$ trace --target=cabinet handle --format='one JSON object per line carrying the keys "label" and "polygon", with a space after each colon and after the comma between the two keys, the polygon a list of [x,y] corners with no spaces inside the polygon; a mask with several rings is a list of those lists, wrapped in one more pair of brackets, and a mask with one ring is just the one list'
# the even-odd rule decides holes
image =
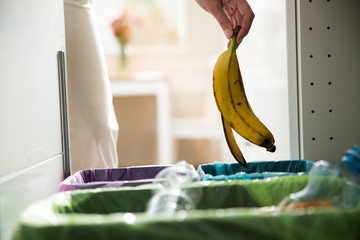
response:
{"label": "cabinet handle", "polygon": [[61,120],[61,134],[62,142],[63,164],[63,173],[64,179],[70,176],[70,151],[69,132],[68,117],[67,90],[67,86],[65,66],[65,55],[63,51],[58,51],[57,54],[58,71],[59,89],[60,114]]}

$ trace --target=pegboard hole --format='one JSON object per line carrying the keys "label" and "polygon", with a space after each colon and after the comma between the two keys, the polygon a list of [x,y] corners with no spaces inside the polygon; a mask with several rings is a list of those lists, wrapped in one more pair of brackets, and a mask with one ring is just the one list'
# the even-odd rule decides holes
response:
{"label": "pegboard hole", "polygon": [[314,138],[313,136],[312,141],[315,141],[315,137]]}
{"label": "pegboard hole", "polygon": [[327,26],[327,30],[330,30],[330,26]]}
{"label": "pegboard hole", "polygon": [[329,109],[329,113],[332,113],[333,110],[331,109]]}
{"label": "pegboard hole", "polygon": [[313,55],[310,55],[310,58],[313,58]]}
{"label": "pegboard hole", "polygon": [[312,27],[309,27],[310,32],[312,29]]}
{"label": "pegboard hole", "polygon": [[315,113],[315,111],[313,110],[311,110],[311,113]]}
{"label": "pegboard hole", "polygon": [[332,85],[332,82],[328,82],[328,85]]}
{"label": "pegboard hole", "polygon": [[312,82],[309,84],[312,86],[315,84]]}
{"label": "pegboard hole", "polygon": [[331,54],[330,54],[327,55],[329,59],[331,56]]}
{"label": "pegboard hole", "polygon": [[331,140],[333,140],[333,137],[328,138]]}

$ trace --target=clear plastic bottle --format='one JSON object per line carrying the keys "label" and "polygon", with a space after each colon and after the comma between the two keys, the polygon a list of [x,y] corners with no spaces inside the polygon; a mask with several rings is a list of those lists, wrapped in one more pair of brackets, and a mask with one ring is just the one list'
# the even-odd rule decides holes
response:
{"label": "clear plastic bottle", "polygon": [[199,188],[191,188],[190,186],[194,181],[198,181],[201,179],[192,165],[188,164],[184,161],[182,161],[172,166],[167,168],[159,172],[155,178],[154,182],[159,185],[159,189],[155,192],[153,196],[148,203],[147,210],[148,215],[152,216],[156,214],[162,214],[171,215],[178,211],[183,210],[187,210],[194,209],[198,200],[199,200],[201,194]]}
{"label": "clear plastic bottle", "polygon": [[352,171],[341,161],[328,161],[320,160],[315,163],[309,174],[309,180],[307,186],[301,191],[291,194],[280,202],[278,206],[277,212],[287,211],[291,211],[299,209],[305,210],[310,208],[311,210],[322,207],[327,207],[343,209],[352,208],[358,204],[360,197],[360,190],[356,174]]}
{"label": "clear plastic bottle", "polygon": [[[359,145],[355,145],[353,148],[348,150],[344,152],[342,159],[343,164],[352,172],[356,175],[360,176],[360,147]],[[358,178],[359,180],[359,177]]]}

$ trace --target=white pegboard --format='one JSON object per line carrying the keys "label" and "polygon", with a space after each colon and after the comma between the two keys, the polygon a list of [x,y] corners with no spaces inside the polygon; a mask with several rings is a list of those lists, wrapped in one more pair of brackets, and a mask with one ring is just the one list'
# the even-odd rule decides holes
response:
{"label": "white pegboard", "polygon": [[340,159],[343,151],[351,147],[355,144],[360,144],[360,13],[360,0],[294,0],[287,3],[288,34],[289,92],[290,112],[291,158],[302,158],[314,160],[325,159]]}

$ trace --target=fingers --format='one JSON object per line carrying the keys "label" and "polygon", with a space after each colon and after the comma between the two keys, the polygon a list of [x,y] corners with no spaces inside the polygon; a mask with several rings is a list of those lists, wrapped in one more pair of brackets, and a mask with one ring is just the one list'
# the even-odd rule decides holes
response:
{"label": "fingers", "polygon": [[233,33],[233,28],[231,23],[228,17],[223,10],[219,2],[219,7],[212,9],[210,13],[213,15],[218,22],[224,33],[227,38],[229,39],[232,37]]}
{"label": "fingers", "polygon": [[241,26],[241,30],[239,32],[237,36],[237,44],[241,43],[243,39],[248,33],[251,27],[253,20],[255,16],[250,6],[246,0],[195,0],[202,8],[214,16],[216,20],[217,20],[225,35],[229,40],[233,34],[233,28],[236,26]]}
{"label": "fingers", "polygon": [[241,0],[237,2],[237,7],[239,11],[242,16],[241,28],[237,36],[237,42],[238,44],[242,42],[243,38],[247,35],[251,27],[253,20],[255,16],[251,8],[247,2],[246,0]]}
{"label": "fingers", "polygon": [[229,39],[231,38],[233,34],[233,30],[232,25],[228,17],[225,13],[221,4],[219,0],[196,0],[197,3],[205,10],[215,17],[223,31],[226,37]]}

